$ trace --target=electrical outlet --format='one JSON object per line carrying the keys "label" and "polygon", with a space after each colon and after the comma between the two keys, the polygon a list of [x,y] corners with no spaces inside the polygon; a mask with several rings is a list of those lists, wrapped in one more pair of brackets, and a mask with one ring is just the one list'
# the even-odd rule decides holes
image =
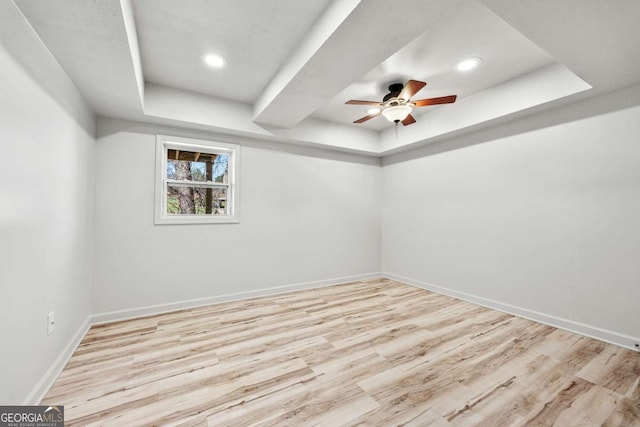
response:
{"label": "electrical outlet", "polygon": [[55,315],[54,311],[53,311],[49,313],[47,317],[47,335],[52,335],[50,334],[54,331],[55,325]]}

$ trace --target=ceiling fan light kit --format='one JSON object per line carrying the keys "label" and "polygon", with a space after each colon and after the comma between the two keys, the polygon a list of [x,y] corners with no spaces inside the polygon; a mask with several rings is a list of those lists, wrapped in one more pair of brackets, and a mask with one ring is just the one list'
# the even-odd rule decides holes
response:
{"label": "ceiling fan light kit", "polygon": [[368,110],[368,115],[352,122],[358,124],[365,122],[381,114],[389,121],[396,124],[401,123],[405,126],[412,124],[416,122],[415,118],[411,115],[413,108],[450,103],[454,103],[457,97],[457,95],[411,101],[411,97],[423,88],[427,83],[414,80],[409,80],[406,85],[400,83],[396,83],[389,86],[389,93],[384,96],[382,102],[354,100],[347,101],[346,104],[353,105],[365,105],[373,107]]}
{"label": "ceiling fan light kit", "polygon": [[391,122],[397,123],[405,119],[412,111],[412,107],[408,104],[402,105],[395,105],[386,107],[382,111],[382,115]]}

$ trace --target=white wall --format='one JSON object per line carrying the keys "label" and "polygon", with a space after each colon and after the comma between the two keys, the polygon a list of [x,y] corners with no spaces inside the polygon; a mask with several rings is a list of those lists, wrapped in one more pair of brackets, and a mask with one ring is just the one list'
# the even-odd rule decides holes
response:
{"label": "white wall", "polygon": [[[96,314],[236,293],[259,291],[266,288],[327,280],[337,280],[351,276],[378,272],[380,265],[380,167],[375,164],[362,164],[247,146],[241,148],[240,171],[240,224],[153,225],[155,149],[155,135],[149,132],[122,129],[100,120],[98,128],[97,157],[97,178],[95,228],[95,265],[93,295],[93,310]],[[157,133],[172,133],[164,128]]]}
{"label": "white wall", "polygon": [[382,270],[419,284],[441,286],[445,291],[509,309],[523,309],[522,313],[631,346],[640,336],[640,130],[640,107],[628,109],[513,136],[461,149],[390,165],[383,167],[383,200],[382,230],[383,248]]}
{"label": "white wall", "polygon": [[[90,314],[90,292],[91,288],[94,174],[93,169],[95,150],[93,115],[68,80],[58,80],[63,74],[28,28],[21,26],[21,19],[11,2],[4,2],[0,7],[2,34],[0,42],[0,294],[2,305],[0,312],[0,404],[35,403],[65,362],[65,358],[86,327]],[[12,52],[14,47],[19,54],[28,51],[34,56],[25,68],[15,60]],[[54,334],[47,336],[47,313],[55,309],[56,324]],[[38,74],[48,74],[45,79],[37,78]],[[50,93],[58,94],[55,100]]]}
{"label": "white wall", "polygon": [[[96,153],[95,120],[84,100],[11,2],[0,2],[0,298],[0,404],[36,403],[81,338],[91,315],[133,313],[141,307],[235,294],[250,295],[276,286],[329,283],[382,270],[416,284],[441,286],[444,291],[569,327],[626,345],[640,341],[640,219],[640,107],[620,111],[379,168],[375,163],[359,162],[353,155],[324,153],[297,146],[261,148],[255,141],[241,148],[241,224],[153,225],[154,133],[102,121]],[[46,314],[56,311],[56,331],[46,335]]]}

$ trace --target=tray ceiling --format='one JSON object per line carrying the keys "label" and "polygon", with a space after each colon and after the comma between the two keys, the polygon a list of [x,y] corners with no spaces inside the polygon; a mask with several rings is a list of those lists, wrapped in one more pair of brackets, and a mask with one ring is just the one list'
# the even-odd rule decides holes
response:
{"label": "tray ceiling", "polygon": [[[23,15],[98,115],[203,130],[223,135],[307,145],[379,156],[442,140],[529,114],[559,107],[640,84],[640,53],[636,45],[640,37],[640,2],[621,0],[612,4],[595,0],[537,1],[485,0],[401,0],[397,1],[319,0],[301,2],[294,0],[241,1],[213,0],[112,0],[97,2],[78,0],[14,0]],[[415,98],[458,94],[456,104],[423,108],[414,112],[418,122],[394,132],[393,125],[380,116],[360,126],[351,123],[366,114],[365,108],[343,105],[347,99],[381,100],[389,83],[404,82],[410,78],[429,83]],[[216,52],[228,59],[226,68],[213,70],[204,66],[200,56],[208,52]],[[467,57],[482,57],[480,68],[463,74],[455,70],[455,63]]]}

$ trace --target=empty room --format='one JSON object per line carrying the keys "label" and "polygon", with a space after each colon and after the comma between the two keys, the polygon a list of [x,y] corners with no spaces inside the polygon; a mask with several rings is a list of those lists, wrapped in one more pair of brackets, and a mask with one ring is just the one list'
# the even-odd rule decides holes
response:
{"label": "empty room", "polygon": [[0,425],[138,426],[640,426],[640,3],[636,0],[263,0],[0,0],[0,296]]}

